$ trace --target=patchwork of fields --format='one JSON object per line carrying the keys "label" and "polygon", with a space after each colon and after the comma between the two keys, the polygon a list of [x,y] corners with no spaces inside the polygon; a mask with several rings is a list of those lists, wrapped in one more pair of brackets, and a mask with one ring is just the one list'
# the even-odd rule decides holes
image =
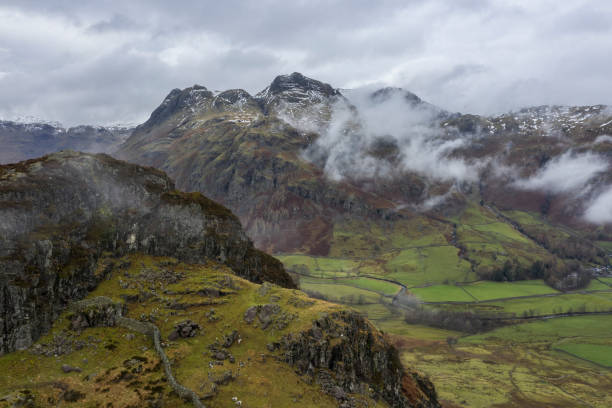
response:
{"label": "patchwork of fields", "polygon": [[[612,277],[597,277],[583,290],[565,293],[552,288],[541,280],[498,282],[480,280],[476,271],[500,265],[510,259],[524,266],[551,255],[546,250],[484,207],[468,205],[464,211],[447,222],[423,217],[380,224],[355,220],[341,220],[335,224],[329,257],[318,257],[301,254],[276,255],[299,281],[302,289],[313,296],[348,305],[369,317],[379,328],[392,336],[403,353],[402,358],[431,376],[442,398],[452,404],[474,407],[505,406],[580,406],[612,407],[612,396],[603,390],[612,389]],[[424,308],[454,312],[468,312],[525,322],[503,327],[476,335],[406,323],[403,314],[417,303]],[[539,222],[537,216],[513,211],[509,216],[526,224]],[[563,238],[568,233],[550,226],[544,226]],[[602,242],[600,246],[612,248],[612,243]]]}

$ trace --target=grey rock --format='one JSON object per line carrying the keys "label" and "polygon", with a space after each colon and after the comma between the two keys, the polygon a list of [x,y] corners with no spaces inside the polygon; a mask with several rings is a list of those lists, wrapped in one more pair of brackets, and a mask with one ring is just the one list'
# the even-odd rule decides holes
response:
{"label": "grey rock", "polygon": [[[202,262],[208,259],[218,260],[233,269],[236,274],[258,283],[268,280],[287,287],[296,286],[278,261],[254,248],[242,229],[239,221],[230,211],[197,193],[181,193],[174,190],[174,184],[163,172],[122,162],[107,156],[65,151],[27,162],[0,166],[0,354],[19,349],[25,349],[50,328],[51,324],[69,303],[84,298],[106,275],[97,273],[97,262],[101,253],[107,251],[116,256],[137,252],[160,256],[171,256],[186,262]],[[82,316],[74,320],[74,329],[81,330],[92,323]]]}
{"label": "grey rock", "polygon": [[244,315],[244,321],[249,324],[251,324],[254,320],[257,315],[258,310],[258,306],[253,306],[248,308]]}
{"label": "grey rock", "polygon": [[65,364],[61,366],[61,370],[65,373],[75,372],[79,372],[83,371],[78,367],[75,367]]}
{"label": "grey rock", "polygon": [[238,332],[234,329],[231,333],[224,335],[223,340],[223,347],[228,348],[232,346],[237,339],[238,341],[239,336]]}
{"label": "grey rock", "polygon": [[383,399],[393,408],[403,407],[436,408],[440,407],[433,384],[427,379],[414,372],[406,372],[401,363],[396,349],[359,314],[351,312],[337,312],[327,316],[321,317],[314,322],[312,328],[301,333],[284,336],[280,345],[284,353],[284,361],[296,367],[298,372],[316,380],[324,391],[341,401],[341,406],[354,406],[348,393],[361,392],[363,383],[368,383],[373,390],[374,395]]}

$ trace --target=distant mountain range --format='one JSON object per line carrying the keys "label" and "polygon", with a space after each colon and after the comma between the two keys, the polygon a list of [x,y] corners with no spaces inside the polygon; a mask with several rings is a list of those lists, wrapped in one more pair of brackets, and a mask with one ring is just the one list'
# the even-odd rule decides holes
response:
{"label": "distant mountain range", "polygon": [[28,118],[24,121],[14,121],[0,120],[0,163],[12,163],[27,159],[35,158],[46,154],[62,150],[69,149],[93,153],[112,153],[130,134],[133,128],[129,126],[114,126],[106,127],[85,125],[67,128],[56,122],[49,122],[33,118]]}

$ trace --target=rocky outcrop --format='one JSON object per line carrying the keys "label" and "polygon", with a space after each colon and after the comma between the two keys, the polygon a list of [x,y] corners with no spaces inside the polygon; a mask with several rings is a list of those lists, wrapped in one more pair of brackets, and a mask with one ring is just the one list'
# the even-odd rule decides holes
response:
{"label": "rocky outcrop", "polygon": [[299,372],[309,376],[319,383],[324,391],[338,399],[341,406],[349,407],[353,406],[349,393],[365,393],[384,399],[391,407],[417,407],[422,408],[439,407],[434,386],[428,379],[415,372],[406,372],[402,366],[396,349],[388,343],[382,334],[372,327],[368,321],[356,313],[343,311],[317,319],[309,330],[296,334],[289,334],[282,339],[280,346],[283,351],[285,361],[295,366]]}
{"label": "rocky outcrop", "polygon": [[100,296],[92,299],[87,299],[70,304],[70,308],[73,312],[70,318],[70,328],[73,330],[82,330],[91,327],[110,327],[115,326],[119,318],[123,317],[124,306],[113,301],[107,297]]}
{"label": "rocky outcrop", "polygon": [[277,260],[255,249],[243,231],[237,217],[224,207],[197,193],[184,193],[174,190],[174,184],[163,172],[122,162],[105,155],[95,155],[67,151],[12,165],[0,166],[0,353],[27,347],[51,326],[52,322],[69,302],[83,298],[105,276],[106,271],[97,269],[97,260],[103,252],[110,252],[117,256],[132,252],[139,252],[160,256],[172,256],[187,262],[201,262],[212,258],[231,267],[237,274],[255,282],[269,281],[287,287],[296,287]]}

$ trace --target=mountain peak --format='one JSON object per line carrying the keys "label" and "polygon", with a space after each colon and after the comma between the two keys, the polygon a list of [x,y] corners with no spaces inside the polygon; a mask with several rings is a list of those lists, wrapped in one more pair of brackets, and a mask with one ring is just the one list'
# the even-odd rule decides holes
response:
{"label": "mountain peak", "polygon": [[370,96],[373,101],[378,102],[383,102],[395,96],[400,96],[404,98],[408,103],[415,105],[422,103],[422,99],[413,93],[406,90],[402,88],[396,87],[384,87],[373,92]]}
{"label": "mountain peak", "polygon": [[203,86],[197,84],[182,90],[178,88],[173,89],[164,99],[160,106],[155,109],[146,123],[141,125],[150,128],[161,123],[176,112],[186,108],[193,112],[201,108],[214,97],[213,93]]}
{"label": "mountain peak", "polygon": [[328,96],[332,96],[340,93],[330,85],[305,76],[297,72],[295,72],[289,75],[280,75],[275,78],[269,87],[269,91],[274,94],[285,92],[291,92],[300,91],[304,92],[311,91],[316,91]]}
{"label": "mountain peak", "polygon": [[270,85],[256,95],[256,98],[268,109],[281,106],[299,106],[303,107],[326,102],[333,98],[342,95],[339,91],[328,84],[305,76],[297,72],[287,75],[281,75],[276,77]]}

